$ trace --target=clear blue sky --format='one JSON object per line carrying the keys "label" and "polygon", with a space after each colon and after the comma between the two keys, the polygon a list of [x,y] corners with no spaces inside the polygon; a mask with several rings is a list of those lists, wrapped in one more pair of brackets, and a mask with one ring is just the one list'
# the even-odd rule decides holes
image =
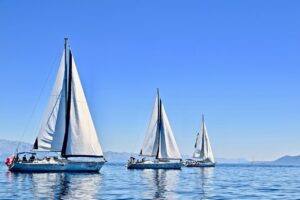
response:
{"label": "clear blue sky", "polygon": [[192,154],[195,137],[200,127],[201,114],[205,113],[208,130],[216,157],[269,160],[285,154],[296,155],[300,153],[300,1],[186,1],[27,1],[26,2],[2,0],[0,6],[0,139],[18,140],[25,129],[24,141],[33,143],[42,117],[45,110],[63,47],[63,37],[69,37],[83,85],[102,146],[104,150],[138,152],[143,140],[153,106],[156,89],[158,86],[178,144],[182,154]]}

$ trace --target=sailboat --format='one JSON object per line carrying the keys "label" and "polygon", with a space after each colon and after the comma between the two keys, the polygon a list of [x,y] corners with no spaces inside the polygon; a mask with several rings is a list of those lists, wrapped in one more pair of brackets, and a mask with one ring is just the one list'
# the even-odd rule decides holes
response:
{"label": "sailboat", "polygon": [[[106,161],[104,157],[92,119],[84,93],[71,49],[68,47],[67,38],[65,40],[64,49],[56,79],[44,118],[31,152],[17,152],[10,161],[9,158],[6,163],[10,171],[27,172],[49,172],[60,171],[93,172],[98,172]],[[56,152],[58,156],[49,157],[45,157],[41,159],[37,159],[35,155],[42,152],[45,153]],[[26,153],[31,155],[29,160],[26,159]],[[23,159],[18,158],[24,153]]]}
{"label": "sailboat", "polygon": [[[159,91],[157,89],[157,95],[155,99],[154,109],[153,110],[151,119],[147,130],[145,139],[139,155],[143,157],[140,161],[132,157],[129,160],[127,166],[128,169],[181,169],[181,155],[177,145],[163,104],[161,99],[159,95]],[[151,157],[156,158],[153,160],[149,160],[145,157]]]}
{"label": "sailboat", "polygon": [[189,159],[184,161],[184,165],[187,167],[213,167],[215,166],[215,162],[213,154],[208,135],[204,119],[204,115],[203,114],[202,118],[201,135],[200,132],[197,134],[197,136],[195,144],[195,150],[193,154],[194,161],[193,159]]}

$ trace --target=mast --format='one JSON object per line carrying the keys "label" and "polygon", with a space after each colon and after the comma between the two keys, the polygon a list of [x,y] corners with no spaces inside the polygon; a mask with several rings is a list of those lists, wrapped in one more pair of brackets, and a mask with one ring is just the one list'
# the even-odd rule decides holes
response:
{"label": "mast", "polygon": [[157,159],[159,155],[160,138],[161,130],[161,100],[159,94],[159,89],[157,88],[158,104],[158,147],[156,157]]}
{"label": "mast", "polygon": [[68,75],[67,60],[67,46],[68,38],[64,38],[64,43],[65,59],[65,74],[64,78],[65,86],[65,102],[66,104],[64,105],[67,105],[67,100],[68,90],[68,86],[67,88],[68,84]]}
{"label": "mast", "polygon": [[158,123],[159,125],[158,128],[160,132],[161,117],[161,100],[159,94],[159,89],[157,88],[158,103]]}
{"label": "mast", "polygon": [[65,83],[67,84],[65,84],[66,106],[66,117],[65,128],[65,132],[63,144],[61,153],[62,157],[66,157],[66,150],[68,137],[69,129],[70,118],[71,100],[71,95],[72,77],[72,54],[69,48],[69,69],[67,66],[67,38],[65,38]]}
{"label": "mast", "polygon": [[201,146],[201,152],[203,155],[202,154],[203,158],[205,155],[204,155],[206,151],[205,150],[205,145],[206,147],[205,140],[205,134],[204,119],[204,114],[202,114],[202,136],[201,141],[202,139]]}

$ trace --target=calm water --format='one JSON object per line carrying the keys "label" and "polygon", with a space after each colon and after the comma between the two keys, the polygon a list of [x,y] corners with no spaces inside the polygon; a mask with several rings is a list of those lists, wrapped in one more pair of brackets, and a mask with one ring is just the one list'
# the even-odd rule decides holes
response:
{"label": "calm water", "polygon": [[127,170],[123,164],[107,164],[102,168],[101,173],[87,173],[83,174],[77,173],[49,173],[31,174],[13,173],[7,172],[5,165],[1,164],[0,167],[1,172],[0,179],[0,199],[77,199],[183,199],[300,199],[300,167],[285,167],[242,165],[219,165],[215,168],[200,169],[192,168],[184,168],[180,171],[172,170],[161,170],[157,171],[153,170]]}

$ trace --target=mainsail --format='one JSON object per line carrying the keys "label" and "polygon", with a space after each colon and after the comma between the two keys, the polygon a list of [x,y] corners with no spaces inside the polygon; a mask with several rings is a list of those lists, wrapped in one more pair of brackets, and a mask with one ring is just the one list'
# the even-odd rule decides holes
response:
{"label": "mainsail", "polygon": [[172,131],[167,115],[161,100],[158,92],[157,94],[151,119],[148,127],[144,143],[140,152],[140,155],[145,156],[152,156],[158,159],[165,159],[169,160],[174,159],[174,160],[181,159],[181,156]]}
{"label": "mainsail", "polygon": [[72,53],[70,53],[71,62],[70,67],[72,67],[71,80],[71,85],[70,106],[70,111],[69,128],[65,140],[67,140],[66,144],[65,149],[63,147],[62,153],[67,157],[82,156],[95,157],[99,157],[104,156],[99,143],[97,135],[87,103],[83,90],[79,77],[78,73]]}
{"label": "mainsail", "polygon": [[208,161],[213,163],[215,162],[212,150],[207,132],[206,126],[204,121],[204,117],[203,115],[202,120],[201,134],[198,133],[197,136],[195,146],[195,150],[193,156],[195,158],[197,158],[204,161]]}
{"label": "mainsail", "polygon": [[40,129],[39,134],[35,142],[34,150],[51,151],[61,151],[62,157],[103,157],[103,153],[101,148],[88,106],[80,80],[75,62],[70,49],[69,49],[69,65],[66,57],[67,53],[66,44],[65,45],[65,50],[62,57],[55,84],[48,106],[48,108]]}

